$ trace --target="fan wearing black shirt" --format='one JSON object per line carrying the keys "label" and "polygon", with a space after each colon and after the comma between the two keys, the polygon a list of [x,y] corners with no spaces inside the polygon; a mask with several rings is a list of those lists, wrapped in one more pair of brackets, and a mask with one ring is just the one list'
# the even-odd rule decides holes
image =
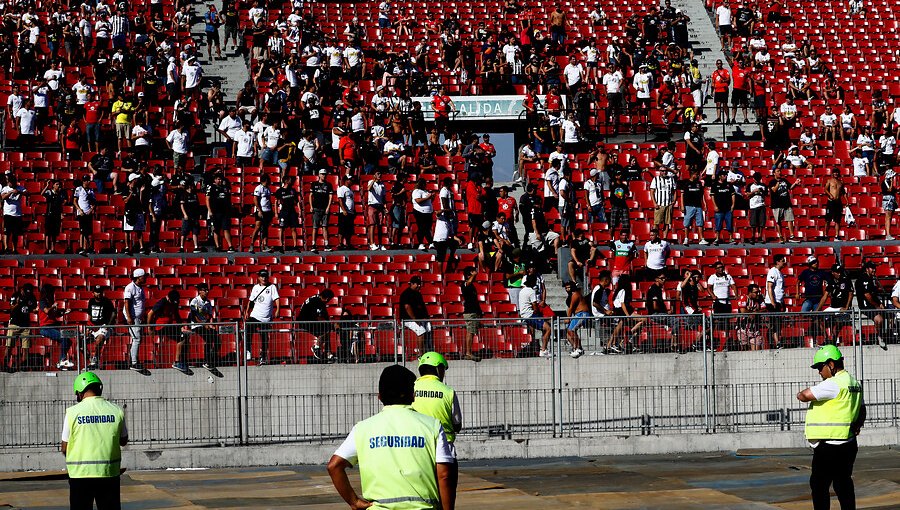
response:
{"label": "fan wearing black shirt", "polygon": [[420,276],[412,276],[409,281],[409,285],[401,294],[399,300],[399,315],[403,327],[413,332],[416,336],[416,344],[413,350],[415,356],[433,350],[432,327],[429,321],[427,321],[428,314],[423,297],[420,291],[422,284]]}
{"label": "fan wearing black shirt", "polygon": [[472,344],[475,336],[478,332],[480,325],[479,319],[483,316],[483,312],[478,299],[478,291],[475,285],[477,274],[476,268],[469,266],[464,271],[464,283],[462,290],[463,306],[464,304],[463,314],[466,330],[465,343],[462,351],[463,359],[479,362],[481,359],[472,352]]}
{"label": "fan wearing black shirt", "polygon": [[[2,370],[9,372],[15,371],[19,366],[23,352],[28,352],[30,345],[30,338],[31,314],[37,310],[38,302],[34,295],[34,285],[26,283],[9,298],[9,323],[7,328],[6,349]],[[16,337],[21,338],[21,347],[15,361],[15,367],[9,363]]]}
{"label": "fan wearing black shirt", "polygon": [[575,231],[575,237],[570,244],[570,249],[571,259],[568,263],[568,270],[570,281],[580,282],[584,275],[584,268],[593,262],[598,256],[598,252],[593,241],[585,236],[585,231],[580,229]]}
{"label": "fan wearing black shirt", "polygon": [[839,313],[848,311],[854,295],[854,291],[852,282],[840,263],[835,263],[831,269],[831,279],[825,281],[824,292],[819,302],[817,309],[826,312],[836,312],[833,317],[826,317],[825,322],[826,333],[833,344],[838,345],[840,330],[846,325],[850,325],[850,314]]}
{"label": "fan wearing black shirt", "polygon": [[273,193],[278,207],[279,244],[282,254],[285,250],[284,236],[286,229],[290,231],[293,243],[292,251],[299,249],[298,240],[298,231],[301,225],[301,218],[299,211],[300,196],[294,185],[296,176],[288,176],[281,182],[281,186]]}
{"label": "fan wearing black shirt", "polygon": [[685,231],[682,243],[686,246],[690,243],[690,234],[692,228],[696,237],[703,240],[704,212],[704,191],[703,184],[700,178],[700,170],[692,168],[688,179],[680,181],[678,187],[681,191],[681,198],[683,214],[683,224]]}
{"label": "fan wearing black shirt", "polygon": [[312,230],[311,249],[313,253],[318,253],[317,247],[317,229],[321,231],[324,246],[327,249],[329,245],[327,228],[328,224],[328,215],[335,190],[330,183],[326,180],[327,172],[325,169],[320,169],[318,173],[317,181],[310,183],[309,203],[312,214],[313,225]]}
{"label": "fan wearing black shirt", "polygon": [[795,238],[794,227],[794,218],[790,191],[801,183],[799,179],[790,184],[782,175],[782,168],[776,167],[774,171],[774,177],[769,183],[769,187],[771,199],[771,207],[777,236],[780,243],[784,243],[785,240],[782,234],[782,223],[786,223],[790,236],[787,240],[792,243],[800,241]]}
{"label": "fan wearing black shirt", "polygon": [[110,329],[107,327],[115,323],[115,318],[116,310],[111,300],[103,295],[104,287],[96,284],[93,288],[93,296],[88,302],[88,314],[90,323],[92,327],[89,334],[93,337],[93,341],[95,342],[94,353],[91,357],[87,369],[92,370],[99,367],[99,361],[101,357],[102,349],[110,335]]}
{"label": "fan wearing black shirt", "polygon": [[328,323],[329,315],[327,305],[334,297],[334,293],[329,289],[324,289],[319,293],[307,299],[302,305],[297,317],[297,321],[301,322],[299,329],[307,331],[315,336],[312,352],[315,359],[330,362],[334,359],[330,346],[330,334],[334,327]]}
{"label": "fan wearing black shirt", "polygon": [[712,244],[720,245],[720,238],[723,227],[728,232],[730,237],[733,230],[733,210],[736,200],[736,196],[734,186],[726,182],[727,173],[720,172],[717,179],[711,188],[715,212],[714,219],[716,237]]}
{"label": "fan wearing black shirt", "polygon": [[863,264],[863,274],[857,279],[855,287],[855,292],[861,313],[872,320],[876,328],[876,338],[878,345],[884,350],[888,350],[885,342],[886,328],[886,322],[884,319],[883,305],[880,298],[881,286],[876,276],[876,263],[868,261]]}
{"label": "fan wearing black shirt", "polygon": [[213,238],[216,251],[221,251],[222,247],[221,241],[223,236],[228,246],[228,252],[234,252],[230,231],[231,215],[232,210],[230,185],[227,182],[223,174],[215,174],[213,183],[207,187],[207,206],[208,216],[212,225]]}
{"label": "fan wearing black shirt", "polygon": [[185,252],[185,241],[190,233],[193,240],[193,253],[199,253],[202,251],[199,243],[199,222],[201,218],[201,209],[196,189],[193,185],[187,187],[179,195],[179,207],[182,217],[182,222],[179,241],[179,251]]}

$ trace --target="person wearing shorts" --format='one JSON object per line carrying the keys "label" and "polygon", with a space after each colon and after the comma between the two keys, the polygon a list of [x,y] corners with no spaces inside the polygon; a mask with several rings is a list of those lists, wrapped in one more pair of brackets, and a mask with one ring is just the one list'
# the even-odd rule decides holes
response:
{"label": "person wearing shorts", "polygon": [[672,224],[673,218],[673,212],[674,204],[669,204],[669,205],[658,207],[654,210],[654,225],[658,227],[662,225],[668,226]]}

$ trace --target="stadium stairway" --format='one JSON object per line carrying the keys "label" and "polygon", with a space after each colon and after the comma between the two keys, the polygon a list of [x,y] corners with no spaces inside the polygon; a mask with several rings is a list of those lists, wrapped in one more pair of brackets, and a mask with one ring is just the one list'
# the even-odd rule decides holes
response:
{"label": "stadium stairway", "polygon": [[[720,40],[711,14],[706,8],[703,0],[673,0],[672,4],[675,8],[680,9],[690,17],[689,32],[690,40],[703,77],[708,79],[716,69],[715,62],[720,59],[724,62],[726,68],[731,72],[731,67],[729,61],[721,48]],[[724,126],[724,135],[722,125],[708,127],[707,137],[719,140],[726,139],[743,139],[757,130],[756,124]],[[712,100],[712,90],[710,85],[707,99],[704,105],[708,120],[715,120],[715,106]],[[756,118],[751,108],[749,115],[750,121],[755,123]]]}

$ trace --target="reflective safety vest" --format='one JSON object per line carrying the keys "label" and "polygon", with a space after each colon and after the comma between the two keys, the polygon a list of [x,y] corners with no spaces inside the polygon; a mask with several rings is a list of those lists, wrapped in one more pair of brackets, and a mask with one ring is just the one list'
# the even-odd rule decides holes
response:
{"label": "reflective safety vest", "polygon": [[854,437],[851,427],[852,423],[858,418],[862,401],[862,389],[860,383],[844,369],[833,376],[832,380],[839,386],[839,392],[836,398],[825,401],[812,401],[806,416],[805,435],[809,441],[823,440],[847,440]]}
{"label": "reflective safety vest", "polygon": [[414,410],[437,419],[442,425],[448,442],[453,442],[455,438],[455,431],[452,416],[454,397],[454,390],[442,382],[434,375],[426,375],[419,378],[415,384],[415,399],[412,405]]}
{"label": "reflective safety vest", "polygon": [[66,455],[66,466],[70,478],[87,478],[118,477],[120,473],[121,449],[119,441],[124,423],[124,413],[122,409],[100,397],[89,397],[66,410],[66,419],[70,431]]}
{"label": "reflective safety vest", "polygon": [[363,498],[374,503],[372,508],[388,510],[430,510],[441,508],[436,471],[436,450],[441,430],[441,424],[433,418],[414,411],[410,405],[388,405],[379,413],[356,424],[354,434],[362,487]]}

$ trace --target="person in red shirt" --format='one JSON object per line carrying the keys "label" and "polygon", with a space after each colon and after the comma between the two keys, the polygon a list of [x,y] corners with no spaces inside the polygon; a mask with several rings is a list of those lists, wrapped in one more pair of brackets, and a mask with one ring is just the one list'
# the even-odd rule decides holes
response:
{"label": "person in red shirt", "polygon": [[358,170],[358,159],[357,146],[354,133],[348,133],[340,138],[338,148],[340,165],[345,168],[348,175],[355,175]]}
{"label": "person in red shirt", "polygon": [[449,96],[446,91],[446,87],[441,86],[437,94],[432,97],[432,103],[434,114],[435,126],[439,133],[446,134],[450,118],[450,112],[457,112],[455,105]]}
{"label": "person in red shirt", "polygon": [[465,196],[466,208],[470,230],[470,241],[467,248],[472,250],[475,245],[477,235],[484,220],[483,209],[483,201],[485,193],[480,174],[473,174],[472,178],[468,180],[465,186]]}
{"label": "person in red shirt", "polygon": [[81,159],[82,133],[78,119],[72,119],[65,131],[62,143],[65,156],[67,161],[76,161]]}
{"label": "person in red shirt", "polygon": [[492,169],[493,171],[493,160],[496,155],[496,148],[490,141],[490,135],[485,133],[482,137],[483,142],[478,145],[484,152],[481,166],[483,175],[490,177],[493,176]]}
{"label": "person in red shirt", "polygon": [[550,129],[551,137],[554,143],[560,140],[560,126],[562,119],[561,115],[562,103],[561,97],[559,96],[557,87],[555,85],[550,87],[549,92],[546,94],[545,99],[547,112],[550,118]]}
{"label": "person in red shirt", "polygon": [[743,123],[748,123],[748,110],[750,94],[750,81],[749,76],[750,72],[750,68],[743,65],[739,59],[736,59],[732,67],[732,102],[733,108],[731,118],[736,121],[737,109],[740,105],[744,118]]}
{"label": "person in red shirt", "polygon": [[534,126],[538,118],[538,107],[541,105],[535,89],[529,89],[526,94],[525,98],[523,100],[523,107],[526,112],[526,122],[528,126]]}
{"label": "person in red shirt", "polygon": [[498,207],[498,214],[503,213],[510,223],[510,227],[508,235],[511,243],[518,248],[520,244],[515,226],[519,221],[519,211],[517,205],[516,199],[509,195],[509,186],[501,186],[499,189],[499,195],[497,199]]}
{"label": "person in red shirt", "polygon": [[723,60],[717,60],[716,65],[717,69],[712,73],[711,77],[714,93],[714,99],[717,117],[714,121],[716,123],[721,122],[724,116],[724,123],[730,123],[727,105],[728,99],[728,91],[731,80],[729,72],[724,67]]}
{"label": "person in red shirt", "polygon": [[91,152],[99,152],[99,143],[101,123],[105,113],[97,96],[97,92],[93,92],[89,100],[85,105],[85,113],[84,118],[86,126],[87,149]]}
{"label": "person in red shirt", "polygon": [[751,85],[751,89],[754,95],[754,105],[755,113],[759,122],[764,122],[766,116],[766,96],[767,98],[766,88],[768,83],[761,64],[756,63],[750,75]]}

